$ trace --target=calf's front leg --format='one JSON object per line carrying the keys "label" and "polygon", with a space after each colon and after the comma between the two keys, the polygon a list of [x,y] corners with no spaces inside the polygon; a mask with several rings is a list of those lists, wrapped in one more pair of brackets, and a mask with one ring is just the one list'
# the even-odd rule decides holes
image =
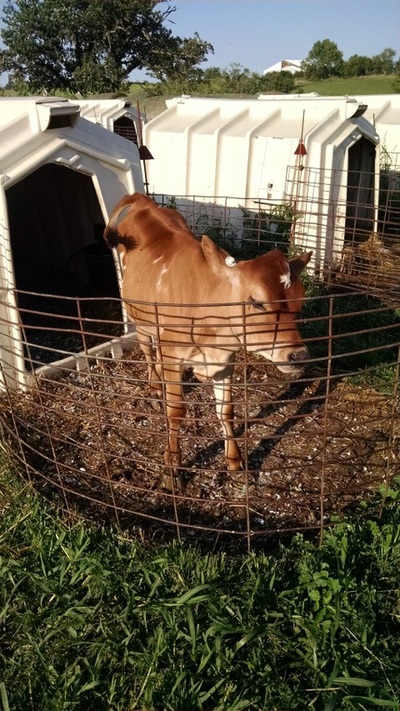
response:
{"label": "calf's front leg", "polygon": [[239,447],[235,438],[233,426],[234,414],[234,410],[232,400],[232,373],[230,369],[230,373],[218,380],[214,379],[213,384],[215,400],[216,413],[224,431],[225,443],[225,455],[228,470],[232,472],[241,470],[243,467],[242,459]]}
{"label": "calf's front leg", "polygon": [[182,483],[179,470],[181,463],[181,452],[179,440],[179,432],[181,425],[186,413],[186,405],[183,394],[181,379],[181,370],[180,366],[172,366],[167,364],[162,366],[162,384],[164,392],[164,397],[166,405],[166,416],[168,445],[164,455],[164,460],[167,470],[167,479],[165,483],[166,488],[170,490],[175,489],[179,494],[182,490]]}

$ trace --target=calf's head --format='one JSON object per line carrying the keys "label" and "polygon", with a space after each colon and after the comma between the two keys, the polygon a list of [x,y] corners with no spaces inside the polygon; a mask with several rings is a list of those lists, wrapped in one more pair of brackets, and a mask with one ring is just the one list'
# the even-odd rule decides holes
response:
{"label": "calf's head", "polygon": [[235,335],[247,350],[258,354],[274,363],[281,372],[296,377],[302,372],[305,360],[309,359],[309,352],[299,332],[298,321],[305,295],[304,287],[299,277],[311,258],[312,252],[303,253],[289,260],[280,250],[276,249],[254,259],[238,262],[204,238],[202,245],[208,261],[214,270],[218,268],[230,285],[232,301],[238,302],[230,312],[231,327]]}

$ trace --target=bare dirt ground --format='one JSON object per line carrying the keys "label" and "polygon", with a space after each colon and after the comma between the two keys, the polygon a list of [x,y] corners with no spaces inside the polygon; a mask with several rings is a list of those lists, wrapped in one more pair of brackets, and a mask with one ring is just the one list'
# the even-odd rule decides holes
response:
{"label": "bare dirt ground", "polygon": [[310,372],[300,381],[290,382],[270,364],[239,353],[235,370],[234,394],[236,432],[245,462],[245,470],[235,477],[226,472],[222,436],[214,410],[212,384],[197,384],[189,370],[185,375],[184,391],[188,404],[187,417],[182,426],[183,490],[179,496],[166,491],[163,455],[166,444],[166,422],[163,414],[155,411],[150,401],[143,358],[138,346],[121,361],[105,360],[93,362],[87,371],[65,373],[57,380],[40,379],[36,390],[1,401],[1,417],[3,437],[18,460],[46,494],[58,492],[60,504],[69,509],[76,508],[99,519],[116,516],[120,522],[146,529],[180,528],[185,532],[250,532],[254,534],[277,530],[315,528],[330,521],[331,517],[369,497],[385,482],[389,483],[398,469],[400,457],[398,445],[400,422],[393,405],[393,398],[366,387],[359,387],[338,378],[328,381],[324,372]]}

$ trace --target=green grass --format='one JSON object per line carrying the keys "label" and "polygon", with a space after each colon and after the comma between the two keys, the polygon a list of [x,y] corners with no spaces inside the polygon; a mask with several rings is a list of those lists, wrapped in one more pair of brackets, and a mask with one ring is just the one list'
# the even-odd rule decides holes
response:
{"label": "green grass", "polygon": [[[361,293],[345,293],[334,288],[328,289],[306,276],[304,280],[308,297],[302,311],[304,322],[301,330],[314,359],[323,366],[331,358],[332,375],[346,378],[354,384],[369,387],[386,394],[393,394],[395,383],[398,378],[398,337],[400,326],[400,310],[392,308],[376,297],[368,296]],[[329,314],[331,300],[332,310],[331,324]],[[329,342],[329,334],[331,330],[332,336],[331,346]]]}
{"label": "green grass", "polygon": [[381,519],[377,514],[379,503],[327,532],[321,547],[299,535],[284,545],[253,554],[202,553],[193,545],[140,543],[115,528],[100,528],[77,522],[67,524],[3,463],[0,483],[0,709],[15,711],[132,711],[141,709],[208,710],[264,709],[270,711],[320,711],[381,708],[399,709],[400,528],[399,493],[390,490]]}
{"label": "green grass", "polygon": [[311,92],[316,92],[323,96],[330,96],[382,94],[392,94],[396,93],[394,87],[395,75],[384,75],[380,76],[353,77],[349,78],[331,78],[326,80],[315,82],[309,82],[299,79],[296,83],[296,90],[306,93]]}

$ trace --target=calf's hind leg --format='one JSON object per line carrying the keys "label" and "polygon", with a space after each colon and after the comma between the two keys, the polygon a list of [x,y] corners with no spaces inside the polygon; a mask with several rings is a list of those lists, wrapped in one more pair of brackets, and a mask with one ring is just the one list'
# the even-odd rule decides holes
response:
{"label": "calf's hind leg", "polygon": [[151,403],[152,407],[158,411],[162,411],[162,406],[163,392],[161,380],[161,366],[158,360],[158,355],[153,345],[151,337],[146,334],[140,334],[138,342],[146,358],[148,374],[148,379],[152,401]]}

